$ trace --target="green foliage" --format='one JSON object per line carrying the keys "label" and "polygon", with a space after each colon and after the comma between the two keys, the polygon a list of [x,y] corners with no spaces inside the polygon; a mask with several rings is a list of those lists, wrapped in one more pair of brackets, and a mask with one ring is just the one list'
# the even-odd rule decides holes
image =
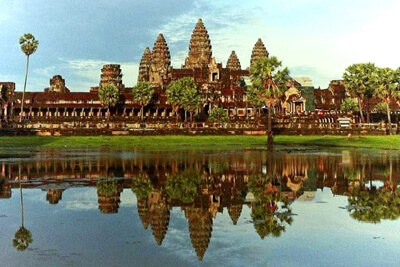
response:
{"label": "green foliage", "polygon": [[252,204],[252,210],[251,215],[256,231],[263,240],[267,236],[279,237],[286,229],[286,225],[290,225],[293,220],[291,216],[291,210],[288,199],[279,189],[279,188],[273,185],[269,176],[261,175],[251,177],[248,185],[249,191],[254,194],[255,200]]}
{"label": "green foliage", "polygon": [[247,88],[247,95],[246,93],[249,103],[255,107],[261,107],[265,105],[265,100],[258,94],[258,90],[255,87],[251,86]]}
{"label": "green foliage", "polygon": [[374,188],[360,187],[350,189],[348,200],[350,207],[349,211],[351,217],[361,222],[372,223],[379,223],[383,220],[397,220],[400,216],[400,190],[397,185],[391,182],[386,182],[384,186],[378,189]]}
{"label": "green foliage", "polygon": [[22,226],[19,229],[15,234],[13,241],[13,246],[19,251],[23,251],[27,249],[30,243],[31,244],[33,242],[32,233],[28,230]]}
{"label": "green foliage", "polygon": [[[289,77],[289,72],[288,68],[280,69],[283,63],[275,57],[263,57],[253,63],[251,67],[251,71],[250,75],[252,84],[251,89],[252,93],[256,95],[263,100],[265,105],[274,105],[280,100],[287,88],[287,84]],[[258,104],[258,101],[253,102]]]}
{"label": "green foliage", "polygon": [[388,68],[377,68],[377,81],[378,85],[375,91],[375,96],[385,102],[389,103],[393,100],[397,100],[400,99],[400,84],[399,86],[400,80],[400,68],[396,71],[392,69]]}
{"label": "green foliage", "polygon": [[111,84],[107,84],[99,88],[98,95],[99,98],[103,106],[109,107],[113,107],[118,103],[119,99],[119,91],[117,87],[115,85]]}
{"label": "green foliage", "polygon": [[19,40],[19,44],[21,45],[21,49],[23,53],[27,56],[29,56],[37,51],[38,45],[39,45],[39,41],[35,39],[35,38],[31,33],[27,33],[22,36],[21,36]]}
{"label": "green foliage", "polygon": [[377,74],[376,70],[377,70],[376,66],[372,63],[358,63],[347,67],[343,76],[344,81],[344,85],[350,94],[359,98],[363,98],[367,90],[374,90],[377,86]]}
{"label": "green foliage", "polygon": [[359,111],[359,110],[358,106],[356,102],[354,102],[353,98],[347,98],[342,102],[341,109],[342,111],[349,112],[355,112]]}
{"label": "green foliage", "polygon": [[149,104],[154,94],[154,89],[149,82],[138,82],[137,84],[132,90],[133,99],[142,106],[145,106]]}
{"label": "green foliage", "polygon": [[387,114],[387,105],[383,102],[378,103],[377,105],[375,105],[374,109],[377,111],[375,112]]}
{"label": "green foliage", "polygon": [[143,173],[137,175],[132,178],[132,182],[131,189],[139,199],[147,199],[149,194],[151,193],[154,188],[154,187],[148,175]]}
{"label": "green foliage", "polygon": [[208,121],[212,123],[223,123],[228,122],[229,118],[227,113],[224,109],[217,107],[212,110],[209,115]]}
{"label": "green foliage", "polygon": [[197,90],[197,88],[189,88],[184,91],[182,102],[182,105],[185,110],[191,112],[191,113],[196,111],[201,105],[202,104],[201,99],[201,97]]}
{"label": "green foliage", "polygon": [[101,195],[105,196],[110,197],[114,196],[117,192],[118,189],[117,182],[116,180],[106,179],[108,180],[100,180],[98,181],[96,186],[97,188],[97,192]]}
{"label": "green foliage", "polygon": [[195,89],[197,93],[197,86],[192,77],[185,77],[176,81],[172,81],[167,87],[166,91],[167,97],[171,105],[175,106],[180,107],[184,104],[185,92],[186,90],[190,90]]}
{"label": "green foliage", "polygon": [[194,171],[186,171],[179,174],[175,174],[168,177],[166,188],[166,192],[169,198],[179,200],[185,203],[191,203],[193,202],[202,178],[201,174]]}

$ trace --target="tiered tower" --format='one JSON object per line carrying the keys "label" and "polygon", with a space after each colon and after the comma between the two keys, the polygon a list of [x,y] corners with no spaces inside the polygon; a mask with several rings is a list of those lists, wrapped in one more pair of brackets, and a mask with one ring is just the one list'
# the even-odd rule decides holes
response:
{"label": "tiered tower", "polygon": [[185,210],[185,216],[188,220],[189,226],[190,238],[193,246],[196,252],[197,257],[201,261],[203,258],[210,242],[212,230],[212,224],[213,224],[211,215],[207,208],[202,208],[186,207]]}
{"label": "tiered tower", "polygon": [[145,230],[148,228],[149,222],[149,210],[147,206],[147,199],[137,198],[137,207],[139,216],[142,222],[142,224]]}
{"label": "tiered tower", "polygon": [[250,66],[257,60],[263,57],[267,57],[270,55],[265,47],[264,43],[262,42],[261,38],[259,38],[253,48],[251,58]]}
{"label": "tiered tower", "polygon": [[0,180],[0,199],[6,199],[11,198],[12,193],[11,189],[11,185],[10,183],[6,183],[4,180]]}
{"label": "tiered tower", "polygon": [[51,189],[47,191],[46,199],[50,204],[54,205],[59,203],[59,202],[62,198],[62,194],[64,190],[62,189]]}
{"label": "tiered tower", "polygon": [[150,212],[149,215],[149,222],[150,222],[153,235],[155,238],[158,245],[161,245],[164,238],[167,232],[170,218],[170,212],[168,208],[168,205],[166,197],[162,191],[158,189],[155,189],[149,194],[147,206],[148,206]]}
{"label": "tiered tower", "polygon": [[120,198],[121,190],[117,189],[116,191],[111,193],[107,192],[102,192],[99,190],[97,191],[98,195],[99,211],[100,209],[101,213],[107,214],[111,214],[118,213]]}
{"label": "tiered tower", "polygon": [[151,65],[152,55],[151,51],[150,51],[149,47],[146,47],[146,48],[141,59],[139,69],[138,82],[142,82],[149,81],[149,73]]}
{"label": "tiered tower", "polygon": [[234,225],[236,225],[238,220],[240,217],[242,210],[243,205],[241,204],[234,204],[236,205],[231,205],[228,209],[228,213]]}
{"label": "tiered tower", "polygon": [[60,93],[70,92],[68,88],[66,88],[65,83],[65,79],[63,79],[61,75],[54,75],[50,80],[50,87],[45,89],[45,91],[52,92],[62,92]]}
{"label": "tiered tower", "polygon": [[165,39],[164,38],[163,34],[160,33],[157,38],[154,44],[151,56],[151,66],[149,76],[150,82],[154,84],[163,85],[165,80],[167,79],[168,73],[169,68],[171,63],[171,59],[169,49]]}
{"label": "tiered tower", "polygon": [[241,70],[241,67],[240,62],[235,52],[236,51],[232,51],[232,52],[228,59],[227,64],[227,68],[231,70]]}
{"label": "tiered tower", "polygon": [[122,77],[121,68],[119,64],[106,64],[108,65],[104,65],[101,71],[101,76],[100,87],[101,87],[108,84],[112,84],[116,86],[119,90],[123,90],[124,89],[124,85],[122,83]]}
{"label": "tiered tower", "polygon": [[208,33],[201,19],[199,19],[192,33],[189,48],[189,56],[186,58],[184,68],[207,68],[211,60],[212,52],[212,48]]}

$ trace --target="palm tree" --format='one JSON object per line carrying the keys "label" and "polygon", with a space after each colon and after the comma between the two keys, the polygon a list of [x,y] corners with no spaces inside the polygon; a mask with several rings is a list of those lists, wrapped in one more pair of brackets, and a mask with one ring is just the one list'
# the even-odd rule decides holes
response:
{"label": "palm tree", "polygon": [[27,33],[22,36],[21,36],[19,40],[19,44],[21,45],[21,49],[23,53],[27,56],[27,61],[25,78],[24,87],[22,98],[20,115],[19,118],[19,122],[23,121],[22,120],[23,109],[24,103],[25,95],[27,80],[29,64],[29,56],[36,52],[39,44],[39,41],[35,39],[35,38],[32,34],[28,33]]}
{"label": "palm tree", "polygon": [[377,68],[378,79],[378,85],[375,91],[375,95],[386,104],[388,123],[389,134],[393,133],[392,132],[391,117],[390,104],[394,101],[400,100],[400,90],[399,86],[400,80],[400,68],[395,71],[389,68]]}
{"label": "palm tree", "polygon": [[179,118],[179,112],[178,114],[179,109],[183,106],[185,99],[185,91],[188,90],[195,89],[197,93],[197,86],[192,77],[184,77],[176,81],[172,81],[167,87],[166,93],[167,95],[168,100],[173,107],[174,110],[176,114],[176,122],[178,122]]}
{"label": "palm tree", "polygon": [[256,96],[264,102],[268,109],[268,145],[272,146],[273,142],[272,127],[271,115],[272,111],[272,107],[279,103],[283,95],[287,88],[287,84],[289,77],[289,71],[287,67],[281,70],[278,69],[282,66],[282,62],[275,57],[263,57],[252,64],[251,68],[251,73],[250,73],[252,85],[251,89]]}
{"label": "palm tree", "polygon": [[363,123],[365,122],[363,113],[363,109],[362,102],[366,94],[370,94],[371,91],[375,90],[377,84],[376,69],[375,65],[372,63],[357,63],[359,64],[354,64],[348,67],[343,75],[345,89],[346,88],[352,96],[356,96],[358,100],[359,109],[361,121]]}
{"label": "palm tree", "polygon": [[118,102],[120,97],[118,88],[115,85],[111,84],[107,84],[105,85],[100,87],[98,92],[98,96],[102,104],[102,105],[107,107],[107,113],[110,114],[110,107],[114,107]]}
{"label": "palm tree", "polygon": [[198,92],[197,87],[193,87],[195,88],[190,88],[184,91],[182,102],[182,105],[185,110],[185,111],[189,111],[190,115],[190,121],[193,121],[193,113],[200,107],[202,103],[200,94]]}
{"label": "palm tree", "polygon": [[154,89],[150,83],[148,82],[138,82],[138,84],[132,89],[133,99],[137,102],[138,102],[141,107],[141,120],[143,120],[144,110],[144,106],[148,105],[150,102],[154,94]]}

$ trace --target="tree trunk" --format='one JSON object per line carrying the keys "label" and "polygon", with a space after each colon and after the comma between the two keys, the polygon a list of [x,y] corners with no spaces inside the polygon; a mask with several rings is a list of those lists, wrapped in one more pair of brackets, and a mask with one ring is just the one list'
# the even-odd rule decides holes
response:
{"label": "tree trunk", "polygon": [[272,148],[273,142],[272,126],[272,122],[271,113],[272,112],[271,103],[269,103],[268,106],[268,132],[267,130],[268,137],[267,142],[268,148]]}
{"label": "tree trunk", "polygon": [[370,123],[370,119],[369,104],[369,99],[371,98],[367,98],[367,123]]}
{"label": "tree trunk", "polygon": [[389,133],[391,136],[392,132],[391,117],[390,107],[390,103],[388,102],[386,103],[387,107],[387,111],[388,121],[388,127]]}
{"label": "tree trunk", "polygon": [[27,80],[28,73],[29,61],[29,54],[27,57],[26,73],[25,77],[24,88],[22,97],[21,108],[19,119],[19,122],[22,122],[22,118],[23,110],[25,95]]}
{"label": "tree trunk", "polygon": [[362,106],[362,102],[361,98],[358,98],[359,107],[360,115],[361,123],[365,123],[364,117],[363,114]]}
{"label": "tree trunk", "polygon": [[176,113],[176,123],[180,122],[179,121],[179,111],[178,113],[179,109],[179,108],[175,111]]}
{"label": "tree trunk", "polygon": [[144,107],[142,104],[141,109],[141,119],[143,122],[144,116]]}
{"label": "tree trunk", "polygon": [[22,188],[21,183],[22,177],[21,170],[20,168],[22,167],[19,167],[19,181],[20,197],[21,213],[22,228],[23,226],[24,228],[24,214],[23,201]]}

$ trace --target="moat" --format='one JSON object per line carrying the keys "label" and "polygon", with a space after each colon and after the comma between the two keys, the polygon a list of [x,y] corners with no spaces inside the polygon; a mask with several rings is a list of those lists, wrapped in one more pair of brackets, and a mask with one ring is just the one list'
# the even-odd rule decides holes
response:
{"label": "moat", "polygon": [[278,149],[274,151],[253,149],[209,150],[147,151],[142,149],[120,150],[104,147],[96,149],[53,149],[43,148],[21,149],[9,148],[0,150],[0,258],[10,266],[160,266],[397,266],[400,236],[400,188],[400,155],[399,151],[340,149],[320,150]]}

